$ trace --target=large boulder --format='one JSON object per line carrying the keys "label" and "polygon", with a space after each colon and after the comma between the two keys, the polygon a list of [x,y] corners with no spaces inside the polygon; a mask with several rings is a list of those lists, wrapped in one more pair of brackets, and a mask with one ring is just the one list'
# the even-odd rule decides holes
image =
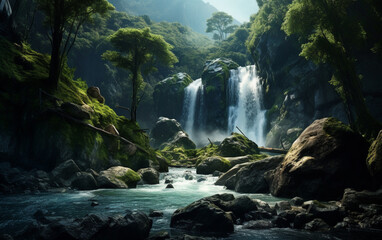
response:
{"label": "large boulder", "polygon": [[268,171],[275,169],[284,159],[284,155],[280,155],[271,157],[248,164],[244,165],[232,178],[233,184],[226,185],[227,188],[234,190],[237,192],[246,193],[269,193],[269,186],[264,177],[264,174]]}
{"label": "large boulder", "polygon": [[185,73],[178,73],[161,81],[154,87],[154,91],[153,95],[157,116],[165,116],[171,118],[180,119],[182,112],[183,103],[184,95],[184,89],[193,81],[189,75]]}
{"label": "large boulder", "polygon": [[378,135],[376,139],[372,144],[369,150],[368,156],[367,159],[367,165],[370,173],[377,185],[381,185],[382,183],[382,130],[381,130]]}
{"label": "large boulder", "polygon": [[205,114],[206,126],[205,126],[207,130],[214,130],[218,129],[226,131],[227,123],[227,104],[228,81],[230,77],[230,70],[238,68],[238,64],[229,59],[223,58],[219,58],[214,60],[206,62],[205,67],[202,74],[202,82],[204,86],[205,92]]}
{"label": "large boulder", "polygon": [[91,173],[83,172],[78,172],[74,178],[71,183],[71,187],[72,187],[79,190],[92,190],[97,188],[97,183],[94,177]]}
{"label": "large boulder", "polygon": [[213,202],[207,199],[201,199],[183,208],[177,209],[174,213],[171,218],[171,227],[176,228],[199,232],[211,232],[230,233],[234,231],[234,226],[232,216],[213,203]]}
{"label": "large boulder", "polygon": [[137,184],[137,182],[141,179],[139,175],[136,172],[129,168],[118,166],[116,166],[100,172],[98,178],[97,176],[97,181],[100,189],[101,188],[135,188]]}
{"label": "large boulder", "polygon": [[229,137],[224,139],[218,148],[219,153],[224,157],[234,157],[247,155],[252,154],[258,154],[259,150],[257,144],[240,134],[236,133],[231,133],[233,134]]}
{"label": "large boulder", "polygon": [[182,147],[186,149],[195,149],[196,146],[188,136],[183,130],[179,122],[174,119],[170,119],[165,117],[159,117],[159,118],[155,125],[150,134],[151,138],[151,142],[152,146],[158,148],[158,147],[162,149],[167,146],[172,147]]}
{"label": "large boulder", "polygon": [[27,239],[58,240],[65,239],[80,240],[103,239],[107,240],[122,239],[143,240],[148,238],[152,224],[152,220],[145,214],[141,212],[131,212],[129,210],[125,216],[118,215],[114,216],[107,216],[95,214],[89,214],[82,218],[72,219],[65,219],[45,217],[44,214],[37,219],[37,224],[32,225],[17,236],[17,239]]}
{"label": "large boulder", "polygon": [[156,169],[152,168],[143,168],[145,169],[141,169],[136,173],[138,173],[145,184],[159,184],[159,173]]}
{"label": "large boulder", "polygon": [[55,168],[53,169],[51,173],[53,181],[57,183],[62,186],[67,187],[71,186],[72,181],[77,177],[77,173],[81,172],[81,171],[77,165],[73,160],[67,160],[59,165]]}
{"label": "large boulder", "polygon": [[81,120],[90,120],[91,118],[91,114],[93,110],[87,105],[85,104],[81,106],[70,102],[66,102],[61,105],[61,109],[66,113],[73,117],[74,118]]}
{"label": "large boulder", "polygon": [[365,188],[371,183],[365,162],[368,148],[368,144],[361,136],[339,121],[333,118],[324,118],[313,122],[301,135],[294,143],[282,162],[269,179],[271,187],[271,193],[276,196],[283,197],[290,197],[299,196],[308,199],[320,199],[324,200],[340,198],[345,188],[349,187],[360,188]]}
{"label": "large boulder", "polygon": [[197,175],[198,174],[211,174],[215,171],[225,172],[229,170],[231,166],[230,162],[227,160],[221,157],[217,156],[212,156],[214,157],[210,157],[202,161],[196,168]]}
{"label": "large boulder", "polygon": [[236,165],[226,172],[220,176],[216,182],[215,181],[215,185],[224,186],[226,184],[227,180],[234,176],[240,169],[252,163],[243,163],[241,164]]}
{"label": "large boulder", "polygon": [[104,103],[105,102],[105,98],[101,95],[100,89],[98,87],[92,86],[87,89],[87,92],[88,96],[93,97],[91,98],[96,98],[100,103]]}

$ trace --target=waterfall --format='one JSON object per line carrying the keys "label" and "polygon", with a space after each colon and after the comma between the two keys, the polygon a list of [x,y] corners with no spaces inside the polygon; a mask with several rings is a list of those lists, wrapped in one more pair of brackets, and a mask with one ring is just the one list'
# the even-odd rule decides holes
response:
{"label": "waterfall", "polygon": [[[182,119],[181,122],[185,130],[189,135],[191,139],[195,139],[196,129],[195,123],[197,122],[201,122],[202,115],[202,108],[200,107],[200,112],[196,111],[198,103],[200,105],[199,106],[203,104],[203,89],[202,80],[201,78],[194,81],[188,86],[185,89],[185,93],[183,105]],[[200,99],[200,103],[196,100]],[[195,119],[199,120],[200,121],[195,121]],[[198,98],[198,94],[200,97]]]}
{"label": "waterfall", "polygon": [[255,142],[260,146],[264,146],[265,142],[265,135],[264,131],[266,122],[265,115],[266,111],[262,107],[262,94],[260,81],[256,74],[255,66],[250,66],[246,67],[240,67],[236,70],[231,70],[231,76],[228,83],[229,84],[227,93],[228,97],[228,134],[236,130],[237,125],[244,133],[247,137]]}

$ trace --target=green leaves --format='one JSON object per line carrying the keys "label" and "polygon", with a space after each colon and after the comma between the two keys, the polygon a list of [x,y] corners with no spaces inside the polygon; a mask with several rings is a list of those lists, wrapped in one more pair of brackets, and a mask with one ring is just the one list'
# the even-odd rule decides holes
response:
{"label": "green leaves", "polygon": [[214,34],[213,38],[216,40],[222,40],[226,39],[227,35],[228,34],[234,32],[237,27],[236,25],[231,25],[233,21],[233,17],[224,12],[216,12],[214,13],[213,13],[212,17],[207,20],[207,27],[206,32],[208,33],[216,31],[217,33]]}

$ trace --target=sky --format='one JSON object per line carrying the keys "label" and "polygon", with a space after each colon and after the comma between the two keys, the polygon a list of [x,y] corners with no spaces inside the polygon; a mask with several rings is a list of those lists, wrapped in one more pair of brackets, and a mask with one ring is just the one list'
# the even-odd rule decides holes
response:
{"label": "sky", "polygon": [[256,0],[203,0],[204,2],[208,2],[220,11],[226,12],[227,13],[233,16],[234,18],[242,23],[245,22],[249,22],[249,20],[250,16],[258,11],[258,8]]}

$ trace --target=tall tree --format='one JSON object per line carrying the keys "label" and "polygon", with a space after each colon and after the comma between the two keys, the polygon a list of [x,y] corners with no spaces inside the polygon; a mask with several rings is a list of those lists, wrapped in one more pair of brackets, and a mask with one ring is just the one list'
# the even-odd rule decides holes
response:
{"label": "tall tree", "polygon": [[49,77],[50,87],[57,88],[58,83],[65,58],[71,49],[76,39],[79,30],[83,23],[90,22],[95,14],[99,14],[103,16],[107,15],[108,11],[115,9],[107,0],[37,0],[38,7],[45,15],[46,24],[50,27],[50,35],[48,36],[51,44],[51,56]]}
{"label": "tall tree", "polygon": [[234,32],[234,31],[237,27],[237,25],[232,25],[233,19],[233,17],[224,12],[216,12],[214,13],[213,13],[212,17],[207,20],[207,27],[206,32],[208,33],[216,31],[217,33],[214,34],[213,38],[216,40],[224,40],[226,39],[228,34]]}
{"label": "tall tree", "polygon": [[104,59],[111,61],[115,66],[129,70],[132,74],[131,78],[132,86],[132,99],[130,112],[131,114],[131,120],[136,121],[137,117],[137,108],[140,101],[138,98],[138,92],[143,83],[142,73],[142,69],[148,72],[155,70],[154,64],[158,62],[164,65],[172,67],[174,63],[179,62],[175,55],[171,52],[172,46],[165,41],[162,36],[150,33],[150,28],[141,29],[121,28],[108,38],[117,51],[107,51],[102,55]]}
{"label": "tall tree", "polygon": [[379,125],[375,119],[371,116],[366,106],[362,90],[361,80],[356,70],[355,65],[356,59],[353,50],[362,44],[365,39],[366,35],[363,27],[357,19],[348,14],[348,9],[356,2],[353,0],[294,0],[290,6],[286,15],[282,28],[288,35],[294,34],[298,34],[303,43],[301,46],[302,50],[300,55],[311,60],[317,64],[322,63],[329,63],[335,69],[335,74],[330,82],[344,101],[347,111],[349,121],[353,128],[358,130],[362,133],[370,136],[374,135]]}

